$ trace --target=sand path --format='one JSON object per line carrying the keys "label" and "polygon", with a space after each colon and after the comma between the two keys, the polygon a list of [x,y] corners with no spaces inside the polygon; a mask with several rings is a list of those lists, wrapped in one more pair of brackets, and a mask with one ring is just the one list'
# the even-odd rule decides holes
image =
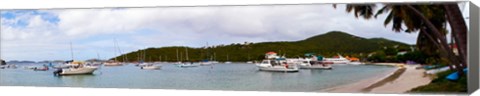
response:
{"label": "sand path", "polygon": [[338,86],[331,88],[320,90],[320,92],[324,92],[347,93],[399,93],[404,93],[409,90],[416,87],[428,84],[431,82],[431,78],[424,75],[425,70],[421,69],[417,69],[415,68],[419,65],[407,65],[406,64],[405,69],[400,68],[371,78],[369,79],[362,80],[354,83]]}

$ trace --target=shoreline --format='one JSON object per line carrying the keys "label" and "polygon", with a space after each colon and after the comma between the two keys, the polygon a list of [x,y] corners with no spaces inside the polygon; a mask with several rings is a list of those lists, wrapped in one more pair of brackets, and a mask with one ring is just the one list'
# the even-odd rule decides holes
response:
{"label": "shoreline", "polygon": [[[424,75],[425,70],[421,69],[416,69],[417,65],[406,65],[402,63],[374,63],[368,65],[380,65],[393,66],[397,67],[397,69],[380,74],[372,77],[347,84],[339,85],[317,91],[318,92],[322,92],[343,93],[404,93],[410,90],[419,86],[425,85],[430,83],[432,79]],[[418,80],[412,80],[416,78]]]}

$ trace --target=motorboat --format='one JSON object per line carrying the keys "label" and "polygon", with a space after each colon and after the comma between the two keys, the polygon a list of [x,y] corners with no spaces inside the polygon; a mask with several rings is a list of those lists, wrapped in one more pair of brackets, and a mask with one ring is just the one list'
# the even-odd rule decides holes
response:
{"label": "motorboat", "polygon": [[256,65],[259,69],[260,71],[264,71],[281,72],[298,72],[299,70],[299,69],[294,63],[290,63],[290,64],[285,61],[287,60],[275,59],[268,59],[264,60],[260,63],[256,64]]}
{"label": "motorboat", "polygon": [[36,67],[32,70],[37,71],[48,71],[50,69],[48,67],[38,68]]}
{"label": "motorboat", "polygon": [[344,56],[338,55],[338,57],[334,58],[322,58],[325,59],[321,62],[325,63],[338,64],[346,64],[350,63],[350,59],[349,61],[348,59],[343,57]]}
{"label": "motorboat", "polygon": [[364,63],[356,61],[357,62],[350,62],[347,64],[355,65],[359,65],[364,64]]}
{"label": "motorboat", "polygon": [[149,70],[158,70],[162,67],[158,65],[152,65],[154,64],[150,65],[141,66],[140,69]]}
{"label": "motorboat", "polygon": [[0,65],[0,69],[16,69],[17,67],[17,66],[13,64],[9,64],[7,65]]}
{"label": "motorboat", "polygon": [[213,65],[213,63],[211,62],[200,62],[199,65],[204,66]]}
{"label": "motorboat", "polygon": [[177,67],[186,68],[193,67],[197,67],[201,65],[202,64],[196,64],[192,63],[188,64],[186,63],[182,63],[184,64],[177,64]]}
{"label": "motorboat", "polygon": [[333,69],[332,65],[330,64],[326,64],[319,62],[313,61],[309,59],[302,59],[296,62],[298,63],[298,64],[301,69]]}
{"label": "motorboat", "polygon": [[80,62],[72,62],[72,64],[78,64],[75,66],[73,66],[69,68],[65,69],[56,69],[58,70],[54,71],[54,75],[60,76],[69,75],[78,75],[93,74],[94,71],[98,69],[98,67],[94,66],[87,66]]}
{"label": "motorboat", "polygon": [[107,66],[122,66],[123,64],[119,62],[106,62],[102,65]]}

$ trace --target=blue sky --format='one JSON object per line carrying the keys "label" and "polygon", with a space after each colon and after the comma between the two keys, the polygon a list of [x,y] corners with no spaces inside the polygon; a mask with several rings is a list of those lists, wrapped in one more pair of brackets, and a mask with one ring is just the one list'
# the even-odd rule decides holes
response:
{"label": "blue sky", "polygon": [[130,52],[149,47],[181,46],[200,47],[205,46],[207,42],[211,45],[251,42],[282,41],[292,41],[301,40],[316,35],[335,30],[343,31],[355,35],[367,38],[381,37],[414,45],[417,34],[399,33],[391,31],[391,25],[383,26],[383,21],[386,15],[380,15],[377,19],[367,20],[355,18],[353,14],[345,12],[344,5],[339,5],[336,10],[330,4],[320,4],[318,5],[288,5],[266,6],[239,6],[205,7],[171,7],[149,8],[93,9],[62,9],[40,10],[7,10],[1,12],[1,58],[7,60],[31,60],[35,61],[48,60],[64,60],[71,59],[70,52],[70,41],[73,45],[74,59],[79,60],[84,60],[93,58],[97,58],[97,51],[101,59],[108,59],[120,53],[114,53],[114,38],[118,42],[120,49],[124,52]]}

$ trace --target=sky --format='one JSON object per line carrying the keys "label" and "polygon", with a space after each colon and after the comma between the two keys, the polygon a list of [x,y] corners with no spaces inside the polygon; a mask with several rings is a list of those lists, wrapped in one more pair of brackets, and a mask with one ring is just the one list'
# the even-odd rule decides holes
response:
{"label": "sky", "polygon": [[[250,42],[287,41],[295,41],[304,39],[331,31],[343,31],[350,34],[366,38],[373,38],[380,37],[409,44],[415,44],[418,33],[399,33],[391,30],[391,24],[384,26],[384,22],[386,15],[381,15],[375,19],[366,20],[362,18],[355,18],[354,14],[345,12],[345,5],[339,5],[334,9],[331,4],[316,4],[312,5],[274,5],[252,6],[214,6],[192,7],[166,7],[144,8],[115,8],[93,9],[60,9],[38,10],[5,10],[1,11],[1,58],[5,60],[29,60],[33,61],[54,60],[67,60],[72,59],[72,52],[74,60],[85,60],[95,58],[108,59],[121,54],[115,50],[120,49],[123,53],[135,51],[150,47],[182,46],[197,47],[202,47],[208,44],[213,45]],[[115,42],[118,43],[118,48],[115,47]]]}

